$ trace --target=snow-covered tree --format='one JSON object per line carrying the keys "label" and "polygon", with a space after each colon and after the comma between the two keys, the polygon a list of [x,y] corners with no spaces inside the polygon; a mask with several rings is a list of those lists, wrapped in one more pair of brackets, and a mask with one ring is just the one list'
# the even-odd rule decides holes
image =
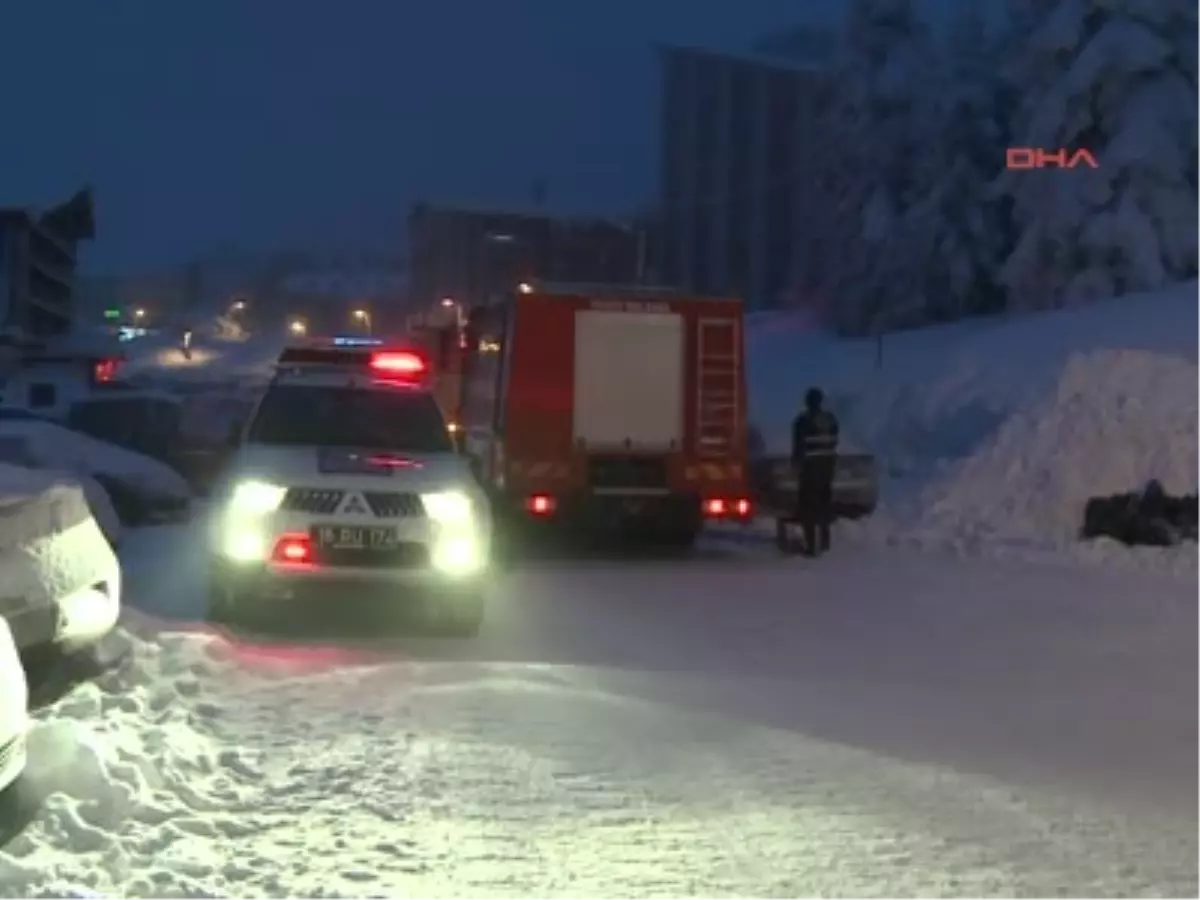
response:
{"label": "snow-covered tree", "polygon": [[987,27],[978,0],[961,0],[949,30],[939,86],[932,101],[932,119],[936,124],[937,139],[926,149],[916,178],[921,191],[903,219],[905,233],[922,235],[921,279],[925,318],[939,320],[998,310],[1001,303],[995,272],[1005,252],[1006,224],[1001,204],[987,194],[1005,145],[1004,102],[994,73],[1000,46]]}
{"label": "snow-covered tree", "polygon": [[1014,146],[1048,150],[1089,150],[1099,167],[1006,171],[995,183],[998,194],[1011,200],[1018,239],[1002,270],[1010,308],[1020,309],[1069,304],[1128,291],[1148,289],[1195,275],[1197,268],[1197,154],[1196,0],[1024,0],[1037,24],[1005,63],[1008,79],[1020,97],[1011,140]]}
{"label": "snow-covered tree", "polygon": [[837,99],[833,116],[838,130],[838,172],[831,176],[840,188],[838,211],[855,224],[855,233],[839,251],[839,267],[826,291],[835,298],[835,324],[844,331],[862,331],[921,318],[920,236],[902,228],[904,216],[920,195],[919,175],[926,148],[936,142],[929,114],[936,81],[933,61],[937,54],[931,37],[910,0],[852,0],[847,18],[842,59],[836,71]]}

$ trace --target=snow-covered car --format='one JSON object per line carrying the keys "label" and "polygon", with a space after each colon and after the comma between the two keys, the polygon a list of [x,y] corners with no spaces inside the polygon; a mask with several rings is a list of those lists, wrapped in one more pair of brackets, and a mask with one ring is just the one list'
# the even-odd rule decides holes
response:
{"label": "snow-covered car", "polygon": [[234,621],[246,613],[294,615],[288,601],[306,593],[380,594],[382,604],[406,604],[413,597],[443,633],[471,636],[479,630],[483,615],[492,523],[489,504],[465,457],[458,452],[425,376],[424,358],[412,352],[309,345],[282,352],[280,370],[258,404],[214,498],[209,575],[209,615],[214,620]]}
{"label": "snow-covered car", "polygon": [[25,766],[27,754],[28,706],[29,695],[26,675],[7,622],[0,616],[0,791],[10,786],[21,774]]}
{"label": "snow-covered car", "polygon": [[81,481],[92,481],[101,485],[116,511],[128,525],[144,520],[177,517],[187,510],[193,493],[185,479],[165,463],[49,421],[31,416],[13,416],[0,411],[0,461],[24,467],[70,474]]}
{"label": "snow-covered car", "polygon": [[0,464],[0,614],[6,618],[18,648],[23,652],[36,649],[79,650],[100,640],[115,626],[119,616],[122,585],[121,566],[110,543],[94,518],[83,487],[67,475]]}

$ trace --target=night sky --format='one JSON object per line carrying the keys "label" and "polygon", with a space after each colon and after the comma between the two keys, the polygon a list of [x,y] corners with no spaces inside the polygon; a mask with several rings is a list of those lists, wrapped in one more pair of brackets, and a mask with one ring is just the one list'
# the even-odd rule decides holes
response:
{"label": "night sky", "polygon": [[791,23],[834,21],[842,4],[836,0],[325,0],[39,0],[0,7],[0,74],[3,78],[4,118],[0,128],[0,205],[45,205],[65,198],[86,181],[95,187],[99,236],[87,255],[89,269],[135,271],[172,264],[223,247],[261,248],[313,244],[395,246],[410,203],[422,199],[498,206],[527,203],[534,179],[545,179],[549,208],[620,215],[648,198],[654,190],[658,86],[650,43],[660,40],[734,50]]}

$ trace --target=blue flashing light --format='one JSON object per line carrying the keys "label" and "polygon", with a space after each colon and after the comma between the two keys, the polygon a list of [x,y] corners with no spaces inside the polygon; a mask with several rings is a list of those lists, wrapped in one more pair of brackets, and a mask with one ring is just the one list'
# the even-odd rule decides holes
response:
{"label": "blue flashing light", "polygon": [[382,346],[384,342],[380,339],[366,337],[348,336],[350,337],[341,336],[332,338],[335,346],[348,347],[375,347]]}

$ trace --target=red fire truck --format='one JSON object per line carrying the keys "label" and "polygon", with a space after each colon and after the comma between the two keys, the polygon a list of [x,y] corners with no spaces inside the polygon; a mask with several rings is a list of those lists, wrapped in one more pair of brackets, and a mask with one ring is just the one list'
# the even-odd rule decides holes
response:
{"label": "red fire truck", "polygon": [[745,521],[752,516],[747,467],[747,433],[742,304],[734,299],[696,297],[645,287],[523,284],[512,295],[475,309],[449,323],[425,329],[434,363],[448,390],[443,391],[445,410],[495,502],[497,516],[551,520],[556,524],[616,530],[669,546],[690,547],[706,519]]}

